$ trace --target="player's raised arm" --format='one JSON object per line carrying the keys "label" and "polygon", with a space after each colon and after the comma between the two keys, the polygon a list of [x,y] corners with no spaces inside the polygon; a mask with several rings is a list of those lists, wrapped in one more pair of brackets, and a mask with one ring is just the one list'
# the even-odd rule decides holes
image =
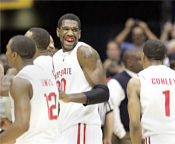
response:
{"label": "player's raised arm", "polygon": [[70,94],[68,95],[62,93],[65,93],[60,91],[60,98],[61,99],[66,102],[74,102],[86,104],[94,104],[104,102],[108,100],[109,98],[109,90],[106,83],[106,78],[105,73],[103,68],[102,63],[98,54],[94,49],[89,46],[80,46],[77,51],[77,57],[80,65],[83,71],[86,78],[89,83],[93,88],[91,91],[88,91],[83,93],[75,94]]}
{"label": "player's raised arm", "polygon": [[3,144],[14,140],[20,136],[25,132],[27,131],[29,127],[30,113],[31,108],[30,105],[30,100],[32,96],[32,87],[30,83],[26,80],[19,78],[15,78],[12,83],[10,87],[10,92],[13,99],[14,100],[15,120],[9,128],[0,135],[0,143]]}
{"label": "player's raised arm", "polygon": [[130,121],[130,125],[129,123],[130,129],[130,135],[132,143],[133,144],[141,144],[142,136],[141,131],[140,114],[140,98],[139,100],[140,94],[140,80],[136,78],[132,78],[129,82],[127,86],[128,105],[128,110]]}

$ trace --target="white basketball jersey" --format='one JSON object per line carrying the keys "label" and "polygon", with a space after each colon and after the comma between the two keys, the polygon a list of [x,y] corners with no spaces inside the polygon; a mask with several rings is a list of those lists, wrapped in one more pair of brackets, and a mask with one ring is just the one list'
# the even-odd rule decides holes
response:
{"label": "white basketball jersey", "polygon": [[[79,93],[91,90],[92,88],[86,79],[77,59],[77,49],[82,45],[86,46],[88,45],[82,42],[78,42],[78,43],[72,51],[67,52],[63,52],[62,49],[57,52],[56,53],[53,57],[54,68],[55,78],[58,85],[58,86],[68,94],[71,93]],[[61,101],[60,102],[60,122],[62,129],[63,130],[69,127],[79,123],[84,123],[94,125],[99,125],[100,127],[100,118],[98,112],[98,105],[94,105],[84,106],[83,104],[73,103],[65,103]]]}
{"label": "white basketball jersey", "polygon": [[51,56],[47,56],[41,55],[43,56],[38,56],[33,62],[34,64],[40,67],[42,68],[40,69],[42,69],[46,72],[48,72],[52,77],[53,75],[53,64],[52,57]]}
{"label": "white basketball jersey", "polygon": [[145,137],[155,135],[164,134],[175,135],[175,71],[163,65],[160,65],[156,66],[151,66],[142,71],[138,74],[141,84],[140,100],[141,104],[141,110],[142,116],[141,121],[143,132],[143,136]]}
{"label": "white basketball jersey", "polygon": [[[25,66],[16,76],[27,80],[31,83],[33,90],[33,96],[30,101],[31,105],[30,122],[29,129],[22,135],[16,140],[16,144],[54,144],[56,141],[56,137],[58,137],[58,98],[59,100],[58,90],[54,79],[49,75],[40,67],[36,65],[28,65],[30,66]],[[11,96],[12,104],[12,117],[13,121],[15,120],[14,113],[14,102]]]}

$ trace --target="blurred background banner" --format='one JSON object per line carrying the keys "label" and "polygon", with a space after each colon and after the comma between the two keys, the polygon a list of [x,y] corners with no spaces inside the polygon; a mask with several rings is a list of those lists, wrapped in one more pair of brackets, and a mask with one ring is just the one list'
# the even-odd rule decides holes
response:
{"label": "blurred background banner", "polygon": [[26,8],[30,8],[33,4],[33,0],[1,0],[0,3],[0,10],[8,10],[17,9]]}
{"label": "blurred background banner", "polygon": [[[80,41],[83,41],[89,44],[93,47],[98,51],[103,61],[106,57],[106,53],[105,55],[107,41],[115,37],[124,29],[126,20],[131,17],[137,20],[141,20],[147,23],[152,32],[159,37],[163,28],[163,24],[168,21],[175,23],[175,1],[169,1],[165,0],[161,1],[100,1],[57,1],[25,0],[0,0],[0,52],[5,53],[6,49],[6,45],[9,39],[13,36],[19,34],[24,34],[29,28],[34,27],[40,27],[44,28],[49,31],[53,38],[55,42],[55,46],[60,50],[60,42],[56,34],[56,30],[57,24],[59,17],[66,13],[73,13],[77,15],[80,19],[82,24],[82,33]],[[131,41],[131,34],[130,32],[125,41]]]}

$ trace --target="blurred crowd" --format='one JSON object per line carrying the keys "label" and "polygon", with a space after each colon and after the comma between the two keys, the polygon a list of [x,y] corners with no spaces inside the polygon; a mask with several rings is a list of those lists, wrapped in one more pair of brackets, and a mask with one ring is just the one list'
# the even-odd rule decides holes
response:
{"label": "blurred crowd", "polygon": [[[160,37],[155,35],[151,30],[146,22],[137,19],[129,18],[124,25],[124,29],[113,38],[107,41],[106,48],[106,55],[107,57],[103,64],[106,72],[106,75],[110,92],[110,98],[108,103],[102,104],[99,105],[99,112],[101,116],[104,135],[104,144],[131,144],[129,136],[129,119],[127,109],[127,104],[126,87],[129,80],[131,78],[143,69],[141,59],[141,53],[144,42],[148,39],[159,39],[166,45],[167,51],[167,55],[165,59],[163,64],[175,70],[175,23],[167,22],[164,24]],[[6,75],[10,75],[13,73],[13,69],[9,68],[5,54],[0,54],[0,79],[10,78]],[[0,97],[0,114],[6,113],[6,115],[11,121],[10,112],[10,103],[7,97]],[[132,40],[131,42],[126,41],[130,33]],[[54,48],[53,38],[52,43],[51,49]],[[6,101],[6,103],[3,102]]]}

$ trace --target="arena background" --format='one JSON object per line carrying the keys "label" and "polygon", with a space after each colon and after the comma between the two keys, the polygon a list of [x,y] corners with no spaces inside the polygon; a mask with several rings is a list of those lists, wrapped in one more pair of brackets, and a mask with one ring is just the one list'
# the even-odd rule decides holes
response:
{"label": "arena background", "polygon": [[[58,39],[56,35],[56,29],[58,18],[65,13],[71,12],[79,16],[82,23],[82,34],[81,41],[86,42],[92,46],[98,51],[103,61],[106,57],[105,52],[106,44],[108,40],[115,37],[124,27],[125,21],[130,17],[136,18],[141,20],[146,21],[152,31],[159,37],[162,27],[163,23],[166,21],[175,21],[175,1],[136,1],[85,1],[87,2],[79,1],[41,1],[23,0],[27,3],[18,5],[12,4],[7,4],[10,2],[18,2],[22,0],[1,0],[0,5],[0,31],[1,35],[0,42],[0,52],[5,53],[6,49],[6,45],[9,39],[13,36],[19,34],[23,34],[31,27],[42,27],[48,30],[53,37],[55,42],[55,46],[60,50],[60,44]],[[127,39],[130,40],[130,35]]]}

